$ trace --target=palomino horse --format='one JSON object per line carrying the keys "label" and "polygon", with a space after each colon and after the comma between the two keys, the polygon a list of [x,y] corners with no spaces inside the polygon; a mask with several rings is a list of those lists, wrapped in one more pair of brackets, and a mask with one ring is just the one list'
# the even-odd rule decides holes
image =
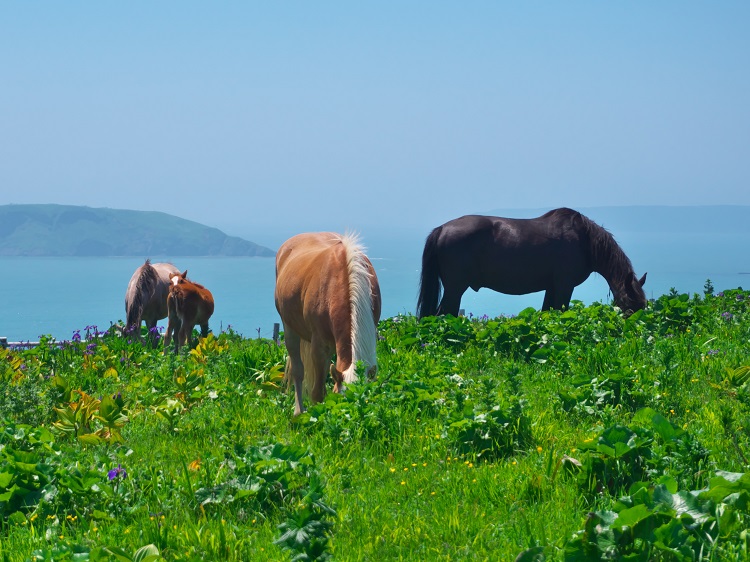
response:
{"label": "palomino horse", "polygon": [[128,285],[125,297],[126,321],[125,331],[134,331],[139,339],[141,321],[145,321],[152,342],[155,342],[157,336],[154,331],[157,321],[167,317],[167,298],[171,275],[179,274],[179,270],[173,265],[168,263],[156,263],[152,264],[149,259],[135,271]]}
{"label": "palomino horse", "polygon": [[[277,252],[276,267],[275,304],[283,323],[285,343],[288,353],[285,376],[295,387],[295,416],[303,412],[303,383],[315,403],[324,399],[326,373],[330,372],[334,382],[334,392],[341,392],[343,382],[350,383],[357,380],[356,363],[363,360],[370,374],[375,371],[377,364],[376,356],[377,326],[381,311],[381,297],[379,283],[373,267],[355,235],[325,232],[299,234],[286,241]],[[336,356],[335,365],[330,362],[335,350]]]}
{"label": "palomino horse", "polygon": [[[516,295],[545,291],[542,309],[569,307],[573,289],[587,279],[593,271],[602,275],[608,283],[616,304],[626,313],[645,308],[647,300],[642,287],[646,278],[637,279],[630,261],[609,232],[578,212],[567,208],[558,208],[534,219],[518,219],[472,215],[457,218],[434,229],[427,238],[423,252],[417,314],[419,318],[439,314],[458,315],[462,294],[470,287],[475,291],[484,287],[503,293]],[[440,300],[441,284],[444,294]]]}
{"label": "palomino horse", "polygon": [[164,354],[168,349],[172,336],[175,341],[175,353],[179,352],[180,345],[191,344],[191,338],[194,327],[198,324],[201,328],[201,337],[207,337],[209,328],[208,323],[214,311],[214,301],[211,292],[203,286],[187,280],[187,271],[172,275],[167,299],[168,317],[168,325],[164,342]]}

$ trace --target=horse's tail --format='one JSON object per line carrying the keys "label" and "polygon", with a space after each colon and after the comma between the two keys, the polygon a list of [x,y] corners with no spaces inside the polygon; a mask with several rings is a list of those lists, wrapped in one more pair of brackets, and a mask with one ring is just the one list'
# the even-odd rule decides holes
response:
{"label": "horse's tail", "polygon": [[140,273],[133,288],[129,288],[128,294],[126,300],[126,329],[131,329],[135,326],[137,332],[140,333],[140,324],[145,304],[149,300],[156,290],[159,279],[157,271],[151,264],[148,258],[140,269]]}
{"label": "horse's tail", "polygon": [[377,338],[377,329],[373,303],[374,271],[365,253],[365,249],[359,242],[358,236],[348,232],[342,239],[346,252],[346,265],[348,273],[351,315],[352,364],[343,373],[344,382],[349,383],[355,382],[357,378],[356,369],[356,363],[361,360],[365,363],[368,370],[377,367],[377,356],[376,352]]}
{"label": "horse's tail", "polygon": [[424,248],[422,258],[422,267],[420,279],[418,300],[417,305],[417,315],[419,319],[428,316],[433,316],[437,314],[438,306],[441,294],[441,283],[438,264],[438,260],[437,243],[442,230],[442,225],[432,230],[433,231],[427,237]]}

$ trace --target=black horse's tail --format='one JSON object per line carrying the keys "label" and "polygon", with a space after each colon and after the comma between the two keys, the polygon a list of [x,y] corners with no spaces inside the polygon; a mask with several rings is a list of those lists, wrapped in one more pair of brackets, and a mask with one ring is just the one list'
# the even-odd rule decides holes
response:
{"label": "black horse's tail", "polygon": [[144,307],[156,290],[158,284],[159,278],[157,271],[151,264],[148,258],[142,267],[141,266],[139,275],[133,290],[129,292],[126,304],[126,329],[131,329],[135,328],[137,334],[140,335],[140,325]]}
{"label": "black horse's tail", "polygon": [[426,240],[422,258],[422,266],[417,307],[417,315],[420,319],[426,316],[433,316],[437,314],[438,306],[441,294],[441,282],[439,273],[438,262],[437,243],[442,230],[442,226],[433,229]]}

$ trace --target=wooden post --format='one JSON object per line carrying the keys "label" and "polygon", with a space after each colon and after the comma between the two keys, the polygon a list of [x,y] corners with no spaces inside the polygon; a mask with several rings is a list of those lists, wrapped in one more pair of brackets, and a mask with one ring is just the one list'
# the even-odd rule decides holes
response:
{"label": "wooden post", "polygon": [[279,343],[279,333],[280,327],[279,323],[274,323],[273,326],[273,338],[274,342],[278,345]]}
{"label": "wooden post", "polygon": [[465,316],[465,309],[459,309],[459,311],[458,315],[461,316]]}
{"label": "wooden post", "polygon": [[0,347],[5,348],[7,348],[7,342],[8,344],[7,337],[0,337]]}

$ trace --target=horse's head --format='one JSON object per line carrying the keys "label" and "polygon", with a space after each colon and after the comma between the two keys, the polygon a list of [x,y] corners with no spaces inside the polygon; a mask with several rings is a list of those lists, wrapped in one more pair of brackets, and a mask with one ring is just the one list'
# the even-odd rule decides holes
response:
{"label": "horse's head", "polygon": [[344,380],[344,377],[342,372],[338,370],[334,364],[330,364],[329,372],[334,382],[334,392],[341,393],[345,391],[346,389],[343,384]]}
{"label": "horse's head", "polygon": [[[334,382],[334,392],[340,393],[346,390],[344,383],[345,375],[336,368],[335,364],[330,364],[329,372]],[[367,368],[366,374],[367,380],[372,381],[376,376],[378,367],[375,364]]]}
{"label": "horse's head", "polygon": [[629,314],[645,308],[647,303],[647,299],[643,287],[645,283],[647,274],[644,274],[639,280],[633,273],[624,283],[619,294],[615,295],[616,304],[625,312]]}
{"label": "horse's head", "polygon": [[177,273],[173,274],[170,278],[171,285],[175,286],[186,282],[187,278],[187,270],[186,270],[182,273]]}

